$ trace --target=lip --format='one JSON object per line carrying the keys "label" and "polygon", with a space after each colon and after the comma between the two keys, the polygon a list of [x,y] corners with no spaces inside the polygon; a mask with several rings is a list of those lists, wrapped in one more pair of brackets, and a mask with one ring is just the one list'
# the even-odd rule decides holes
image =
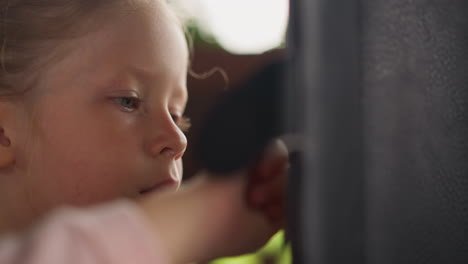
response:
{"label": "lip", "polygon": [[145,195],[151,193],[155,191],[159,191],[165,189],[173,189],[174,191],[178,189],[179,185],[179,181],[177,181],[173,179],[169,179],[167,180],[156,184],[152,186],[141,189],[139,192],[140,195]]}

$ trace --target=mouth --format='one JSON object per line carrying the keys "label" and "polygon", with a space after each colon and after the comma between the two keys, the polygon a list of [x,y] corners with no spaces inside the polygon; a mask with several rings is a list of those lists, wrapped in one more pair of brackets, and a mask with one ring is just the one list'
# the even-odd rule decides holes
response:
{"label": "mouth", "polygon": [[139,192],[140,195],[146,195],[153,192],[158,191],[169,189],[171,189],[175,191],[177,190],[179,186],[179,182],[173,179],[169,179],[160,183],[141,189]]}

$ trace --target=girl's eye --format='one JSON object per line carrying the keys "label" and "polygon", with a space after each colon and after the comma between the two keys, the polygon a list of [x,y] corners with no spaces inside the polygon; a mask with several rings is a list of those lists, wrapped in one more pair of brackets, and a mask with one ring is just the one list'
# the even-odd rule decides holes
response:
{"label": "girl's eye", "polygon": [[122,108],[124,110],[128,112],[132,112],[139,109],[141,102],[142,101],[138,98],[132,97],[119,97],[111,99],[116,103],[119,104]]}
{"label": "girl's eye", "polygon": [[173,120],[182,132],[187,133],[189,132],[191,126],[191,122],[189,117],[183,116],[180,117],[180,116],[171,115]]}

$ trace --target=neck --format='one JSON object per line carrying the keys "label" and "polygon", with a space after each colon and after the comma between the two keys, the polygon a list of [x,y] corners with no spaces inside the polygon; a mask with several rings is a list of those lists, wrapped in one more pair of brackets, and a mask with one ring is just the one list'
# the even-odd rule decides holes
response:
{"label": "neck", "polygon": [[11,225],[4,221],[5,220],[3,216],[0,215],[0,237],[1,237],[6,234],[10,233],[15,232],[15,229],[11,228]]}
{"label": "neck", "polygon": [[9,182],[5,182],[5,177],[2,175],[0,175],[0,235],[8,233],[16,232],[20,231],[29,225],[29,219],[33,219],[32,214],[32,210],[28,209],[27,206],[29,204],[25,199],[25,195],[19,195],[18,188]]}

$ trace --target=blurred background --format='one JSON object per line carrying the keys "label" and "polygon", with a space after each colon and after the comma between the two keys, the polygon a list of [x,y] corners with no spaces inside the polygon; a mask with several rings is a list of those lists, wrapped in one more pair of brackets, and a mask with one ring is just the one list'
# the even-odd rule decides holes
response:
{"label": "blurred background", "polygon": [[[186,115],[191,118],[192,126],[191,131],[187,134],[189,144],[184,159],[184,179],[190,179],[200,167],[195,156],[191,144],[197,136],[205,115],[223,92],[234,87],[247,79],[258,70],[264,66],[285,55],[285,43],[289,9],[289,0],[170,0],[170,2],[186,26],[189,37],[193,45],[192,63],[191,69],[194,74],[188,77],[189,102],[187,106]],[[212,264],[285,264],[292,263],[289,251],[284,242],[284,235],[281,231],[270,241],[268,245],[256,254],[213,261]]]}
{"label": "blurred background", "polygon": [[192,148],[190,144],[197,135],[205,114],[225,91],[233,88],[247,79],[258,70],[280,57],[284,56],[285,39],[288,17],[288,0],[241,0],[237,1],[225,0],[171,0],[170,2],[186,25],[189,37],[193,43],[192,61],[191,70],[194,74],[188,77],[189,100],[185,114],[192,119],[192,128],[188,135],[189,145],[184,160],[184,175],[188,180],[199,168],[196,159],[192,154]]}

